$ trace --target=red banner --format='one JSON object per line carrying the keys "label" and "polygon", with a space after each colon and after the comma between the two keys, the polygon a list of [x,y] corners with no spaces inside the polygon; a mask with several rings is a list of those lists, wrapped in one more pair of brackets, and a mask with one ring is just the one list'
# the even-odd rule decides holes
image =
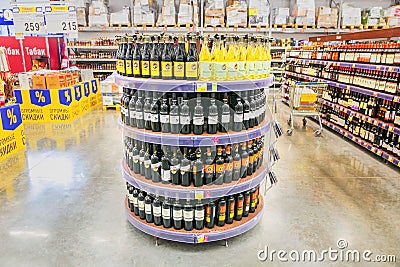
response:
{"label": "red banner", "polygon": [[3,36],[1,37],[0,38],[0,47],[4,47],[6,50],[8,56],[8,60],[10,65],[10,71],[13,72],[23,72],[24,70],[22,58],[22,53],[21,48],[20,41],[15,38],[16,37]]}

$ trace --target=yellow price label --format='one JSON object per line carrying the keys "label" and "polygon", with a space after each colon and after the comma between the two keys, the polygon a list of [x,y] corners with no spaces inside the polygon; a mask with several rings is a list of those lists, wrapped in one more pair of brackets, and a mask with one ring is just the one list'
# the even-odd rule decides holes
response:
{"label": "yellow price label", "polygon": [[389,67],[388,70],[388,72],[392,72],[393,68],[391,67]]}
{"label": "yellow price label", "polygon": [[32,7],[24,6],[25,7],[20,7],[19,9],[20,13],[29,13],[36,12],[36,7]]}
{"label": "yellow price label", "polygon": [[378,125],[377,121],[374,120],[373,124],[376,126]]}
{"label": "yellow price label", "polygon": [[68,6],[51,6],[52,13],[53,12],[67,12],[68,10]]}
{"label": "yellow price label", "polygon": [[207,92],[207,84],[205,83],[198,83],[197,86],[197,92]]}
{"label": "yellow price label", "polygon": [[195,191],[195,199],[204,199],[204,191]]}
{"label": "yellow price label", "polygon": [[213,82],[212,85],[212,91],[215,92],[216,92],[218,87],[217,83]]}
{"label": "yellow price label", "polygon": [[258,15],[258,8],[249,8],[249,16],[254,16]]}
{"label": "yellow price label", "polygon": [[389,132],[393,132],[393,127],[391,126],[389,126],[388,129]]}
{"label": "yellow price label", "polygon": [[390,162],[393,163],[393,159],[390,155],[388,158],[389,163]]}

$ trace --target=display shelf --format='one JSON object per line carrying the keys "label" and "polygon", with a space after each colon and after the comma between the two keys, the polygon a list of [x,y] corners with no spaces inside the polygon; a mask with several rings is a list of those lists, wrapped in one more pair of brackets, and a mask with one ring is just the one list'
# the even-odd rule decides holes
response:
{"label": "display shelf", "polygon": [[104,59],[98,58],[70,58],[71,61],[74,61],[79,62],[77,61],[84,62],[116,62],[116,59],[112,58],[102,58]]}
{"label": "display shelf", "polygon": [[73,49],[92,50],[117,50],[118,48],[118,46],[68,46],[68,48]]}
{"label": "display shelf", "polygon": [[271,62],[274,63],[283,63],[287,61],[280,59],[279,59],[272,59]]}
{"label": "display shelf", "polygon": [[311,76],[292,72],[286,71],[289,75],[308,80],[317,82],[321,82],[326,83],[329,85],[343,89],[348,89],[352,91],[357,92],[362,94],[376,97],[382,99],[391,101],[396,100],[398,103],[400,99],[398,96],[395,97],[392,95],[387,94],[374,91],[357,87],[355,86],[345,84],[338,82],[328,80]]}
{"label": "display shelf", "polygon": [[322,119],[322,123],[329,128],[340,134],[357,144],[380,157],[397,166],[398,167],[400,167],[400,160],[375,147],[371,144],[355,136],[349,132],[334,124],[325,120],[326,119]]}
{"label": "display shelf", "polygon": [[319,102],[329,106],[338,110],[344,112],[349,115],[352,114],[357,118],[361,118],[362,120],[389,131],[394,133],[398,135],[400,135],[400,128],[396,127],[392,124],[383,122],[377,119],[375,119],[365,115],[353,110],[347,108],[341,105],[337,104],[331,102],[326,100],[320,99]]}
{"label": "display shelf", "polygon": [[274,78],[273,74],[266,78],[251,80],[218,81],[198,81],[176,80],[149,79],[125,77],[117,74],[115,77],[116,84],[120,86],[138,90],[165,92],[227,92],[236,91],[255,90],[269,87],[272,83]]}
{"label": "display shelf", "polygon": [[112,73],[116,70],[93,70],[93,73]]}
{"label": "display shelf", "polygon": [[391,72],[396,72],[400,73],[400,67],[394,66],[379,65],[373,64],[368,64],[352,62],[340,62],[336,61],[318,60],[301,59],[295,58],[288,58],[288,63],[298,62],[302,64],[308,64],[306,63],[325,65],[348,67],[360,69],[373,70]]}
{"label": "display shelf", "polygon": [[268,170],[265,164],[258,169],[254,174],[245,178],[242,178],[237,181],[233,181],[229,184],[215,185],[204,185],[200,187],[195,187],[191,185],[187,187],[179,185],[158,183],[153,182],[138,174],[136,174],[130,170],[124,159],[122,162],[122,171],[126,181],[135,187],[152,194],[165,197],[184,199],[209,199],[218,198],[239,193],[255,187],[261,183],[266,177]]}
{"label": "display shelf", "polygon": [[284,47],[274,46],[269,48],[271,49],[269,50],[287,50],[288,48],[289,47]]}
{"label": "display shelf", "polygon": [[108,27],[78,27],[79,32],[111,32],[115,33],[116,32],[131,33],[133,29],[130,27],[110,27],[106,26]]}
{"label": "display shelf", "polygon": [[[308,41],[317,42],[342,41],[351,40],[363,40],[383,38],[389,38],[396,37],[400,36],[400,27],[392,27],[394,28],[385,29],[371,30],[367,31],[363,30],[357,31],[353,29],[351,29],[355,32],[344,34],[333,34],[321,36],[310,37]],[[341,31],[344,32],[346,31]]]}
{"label": "display shelf", "polygon": [[259,204],[255,213],[249,213],[249,217],[243,217],[241,221],[235,221],[231,224],[226,224],[222,227],[215,226],[211,229],[205,228],[202,230],[185,231],[184,229],[180,230],[176,230],[172,228],[167,229],[162,226],[157,226],[152,223],[150,224],[141,219],[129,210],[127,201],[125,198],[125,212],[128,219],[131,224],[138,229],[152,236],[167,240],[188,243],[201,243],[210,242],[228,239],[244,233],[248,231],[258,224],[262,217],[264,212],[263,198],[260,196]]}
{"label": "display shelf", "polygon": [[119,119],[119,125],[123,130],[124,134],[140,141],[151,143],[175,146],[190,146],[195,147],[233,144],[247,141],[265,135],[270,129],[270,123],[266,118],[261,125],[252,128],[248,130],[244,130],[240,132],[234,132],[211,134],[205,133],[201,135],[189,134],[176,134],[156,132],[152,132],[152,131],[128,126],[124,124]]}

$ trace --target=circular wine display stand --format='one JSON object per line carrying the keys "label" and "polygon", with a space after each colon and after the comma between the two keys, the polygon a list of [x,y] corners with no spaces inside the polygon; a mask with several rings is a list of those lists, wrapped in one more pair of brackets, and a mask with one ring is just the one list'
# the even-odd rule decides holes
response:
{"label": "circular wine display stand", "polygon": [[222,145],[244,142],[265,135],[270,129],[270,124],[267,118],[260,125],[240,132],[231,131],[227,133],[209,134],[205,133],[201,135],[187,134],[176,134],[157,132],[128,126],[124,124],[119,119],[119,126],[123,129],[124,135],[139,141],[172,146],[190,146],[194,147]]}
{"label": "circular wine display stand", "polygon": [[205,199],[218,198],[239,193],[255,187],[261,183],[265,178],[268,171],[265,164],[258,169],[254,174],[245,178],[242,178],[237,181],[233,181],[230,183],[225,183],[221,185],[204,185],[200,187],[195,187],[192,185],[187,187],[180,185],[157,183],[153,182],[139,174],[136,174],[128,168],[128,167],[124,159],[122,165],[123,174],[127,182],[135,187],[152,194],[165,197],[185,199]]}
{"label": "circular wine display stand", "polygon": [[237,236],[248,231],[258,224],[262,217],[264,212],[263,199],[260,195],[260,200],[257,208],[254,213],[249,213],[249,217],[244,217],[239,221],[235,221],[231,224],[226,224],[222,227],[220,227],[215,225],[213,229],[204,228],[201,230],[197,230],[187,231],[183,229],[179,230],[175,230],[173,227],[167,229],[162,226],[157,226],[152,223],[147,223],[146,220],[142,220],[129,210],[128,203],[125,199],[125,213],[130,223],[138,229],[152,236],[168,240],[186,243],[202,243],[223,240]]}
{"label": "circular wine display stand", "polygon": [[116,74],[115,79],[116,84],[123,87],[139,90],[146,91],[169,92],[200,92],[220,92],[243,91],[254,90],[262,88],[268,88],[273,84],[274,78],[272,74],[266,78],[250,80],[217,81],[193,81],[171,80],[152,79],[136,78],[127,77]]}

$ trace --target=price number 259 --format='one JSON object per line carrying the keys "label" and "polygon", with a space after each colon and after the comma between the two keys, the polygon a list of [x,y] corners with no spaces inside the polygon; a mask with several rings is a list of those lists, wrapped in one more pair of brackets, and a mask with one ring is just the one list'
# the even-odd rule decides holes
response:
{"label": "price number 259", "polygon": [[25,32],[39,32],[41,27],[42,26],[44,25],[39,22],[25,22],[24,24],[25,28]]}
{"label": "price number 259", "polygon": [[77,22],[73,21],[74,22],[63,22],[61,23],[62,27],[62,30],[65,31],[76,31],[77,29]]}

